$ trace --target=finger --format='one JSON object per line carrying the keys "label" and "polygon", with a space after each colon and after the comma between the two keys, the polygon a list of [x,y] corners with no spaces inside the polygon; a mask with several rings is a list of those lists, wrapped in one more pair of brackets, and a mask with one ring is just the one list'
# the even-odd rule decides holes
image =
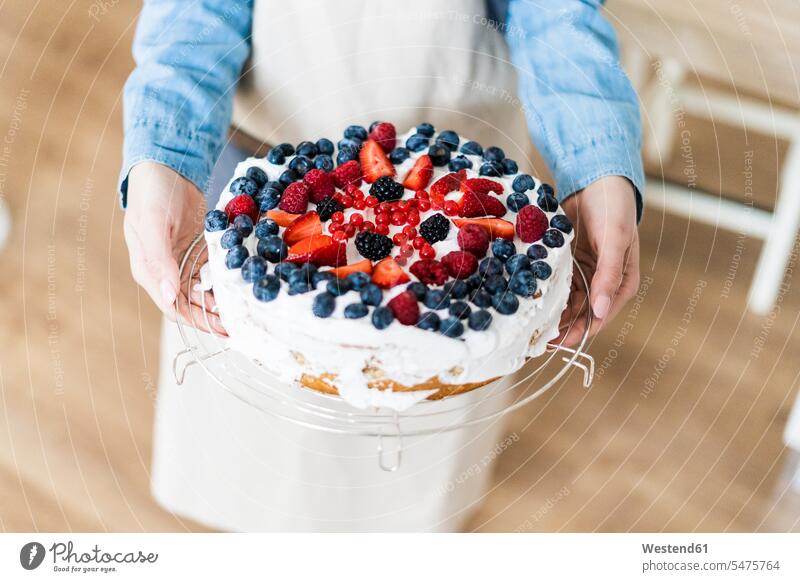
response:
{"label": "finger", "polygon": [[623,278],[626,254],[632,243],[633,233],[624,227],[610,226],[606,231],[604,238],[598,243],[598,254],[596,270],[592,278],[590,291],[592,311],[597,318],[602,320],[608,317],[613,302]]}
{"label": "finger", "polygon": [[153,214],[142,217],[142,221],[149,222],[144,230],[138,220],[136,223],[125,221],[125,236],[130,254],[131,270],[135,280],[142,287],[165,314],[172,312],[178,289],[178,266],[172,252],[169,229],[165,221]]}
{"label": "finger", "polygon": [[190,302],[184,293],[179,293],[176,302],[176,310],[183,323],[201,331],[227,337],[227,333],[218,315],[207,311],[201,307]]}

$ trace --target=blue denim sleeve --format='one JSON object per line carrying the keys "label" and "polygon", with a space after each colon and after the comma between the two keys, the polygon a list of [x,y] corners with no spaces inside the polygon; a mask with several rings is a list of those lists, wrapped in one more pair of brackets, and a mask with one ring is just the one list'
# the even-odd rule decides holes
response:
{"label": "blue denim sleeve", "polygon": [[139,162],[149,160],[161,163],[175,170],[203,190],[222,148],[231,116],[233,94],[244,62],[250,54],[252,0],[146,0],[140,14],[133,46],[136,67],[127,80],[124,90],[124,140],[123,163],[119,185],[123,208],[127,200],[127,179],[130,169]]}
{"label": "blue denim sleeve", "polygon": [[520,95],[533,139],[554,174],[559,197],[563,199],[604,176],[617,175],[627,177],[636,188],[637,213],[641,216],[644,179],[641,155],[641,128],[638,98],[620,64],[616,34],[601,12],[602,0],[513,0],[508,6],[505,34],[518,75]]}

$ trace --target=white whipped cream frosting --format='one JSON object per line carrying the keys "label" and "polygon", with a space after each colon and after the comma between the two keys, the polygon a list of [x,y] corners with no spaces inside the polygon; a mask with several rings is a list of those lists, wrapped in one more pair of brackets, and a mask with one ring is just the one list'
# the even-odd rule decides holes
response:
{"label": "white whipped cream frosting", "polygon": [[[569,296],[572,273],[570,242],[573,234],[565,235],[565,246],[548,250],[546,261],[553,269],[548,280],[538,282],[536,297],[519,298],[519,309],[513,315],[502,315],[491,307],[492,323],[485,331],[471,331],[464,320],[465,331],[461,337],[455,338],[395,322],[382,331],[373,327],[370,316],[359,319],[345,319],[343,313],[346,305],[359,301],[358,293],[350,292],[337,298],[335,312],[328,318],[318,318],[311,313],[314,297],[325,288],[291,297],[284,281],[277,299],[263,303],[254,297],[251,284],[243,280],[239,269],[228,270],[225,264],[226,250],[219,245],[223,231],[205,233],[209,256],[208,271],[220,317],[229,335],[228,345],[257,361],[281,382],[296,384],[303,373],[318,377],[324,374],[336,375],[333,383],[344,400],[357,408],[380,407],[404,410],[436,391],[398,392],[369,388],[367,383],[375,377],[365,375],[364,369],[380,370],[382,377],[406,386],[414,386],[437,376],[443,384],[460,384],[486,381],[518,371],[527,359],[541,355],[549,342],[558,335],[558,323]],[[249,167],[257,166],[266,172],[270,180],[276,180],[289,164],[275,165],[262,158],[250,158],[238,165],[231,182],[244,174]],[[458,229],[452,224],[447,239],[433,245],[439,258],[459,248],[456,240]],[[398,182],[403,179],[423,150],[396,167]],[[505,202],[515,175],[492,178],[504,185],[504,194],[498,197]],[[228,182],[216,207],[222,210],[232,196]],[[384,292],[384,305],[408,285],[402,284]],[[256,254],[257,238],[252,233],[243,243],[252,255]],[[351,240],[348,246],[348,263],[362,260]],[[473,163],[473,169],[467,171],[468,177],[478,177],[479,156],[467,156]],[[435,168],[431,184],[449,171],[446,167]],[[372,220],[371,211],[347,209],[344,216],[361,211],[367,220]],[[524,253],[529,245],[516,239],[517,252]],[[510,211],[503,218],[514,223],[516,215]],[[398,144],[403,144],[412,131],[398,138]],[[448,317],[447,309],[437,312],[443,320]],[[438,211],[421,212],[422,220]],[[393,226],[390,236],[403,228]],[[535,189],[528,193],[535,204]],[[560,211],[547,213],[548,219]]]}

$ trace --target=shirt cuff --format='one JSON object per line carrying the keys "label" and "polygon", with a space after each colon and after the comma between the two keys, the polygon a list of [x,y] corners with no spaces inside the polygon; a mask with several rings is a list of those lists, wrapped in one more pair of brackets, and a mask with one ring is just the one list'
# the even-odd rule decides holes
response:
{"label": "shirt cuff", "polygon": [[201,134],[190,132],[176,128],[174,124],[168,123],[149,122],[136,125],[126,131],[123,152],[123,164],[118,182],[122,208],[126,207],[127,199],[128,176],[132,167],[140,162],[149,161],[160,163],[172,169],[191,182],[204,192],[213,168],[213,163],[222,145],[220,141]]}

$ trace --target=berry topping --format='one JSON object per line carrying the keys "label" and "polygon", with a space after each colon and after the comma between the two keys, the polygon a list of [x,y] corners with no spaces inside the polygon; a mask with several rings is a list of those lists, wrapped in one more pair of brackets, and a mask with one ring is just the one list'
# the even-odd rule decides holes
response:
{"label": "berry topping", "polygon": [[530,259],[524,254],[515,254],[508,259],[505,266],[509,274],[513,274],[521,270],[526,270],[530,269],[531,263]]}
{"label": "berry topping", "polygon": [[450,315],[459,319],[465,319],[469,316],[471,312],[471,308],[466,302],[458,300],[459,301],[453,301],[449,307],[448,312]]}
{"label": "berry topping", "polygon": [[374,181],[369,190],[370,195],[374,197],[381,202],[399,200],[403,197],[404,191],[403,186],[394,180],[389,176],[383,176]]}
{"label": "berry topping", "polygon": [[462,279],[466,278],[477,270],[478,266],[477,258],[471,253],[463,251],[453,251],[443,256],[441,262],[445,267],[450,275],[456,279]]}
{"label": "berry topping", "polygon": [[327,292],[321,292],[314,299],[312,307],[312,311],[316,317],[327,318],[334,312],[336,303],[334,295]]}
{"label": "berry topping", "polygon": [[531,270],[537,279],[545,280],[549,278],[552,273],[552,268],[546,262],[542,261],[537,261],[531,264]]}
{"label": "berry topping", "polygon": [[563,246],[565,241],[563,235],[560,231],[553,229],[548,229],[544,234],[542,238],[542,242],[547,246],[551,248],[557,248]]}
{"label": "berry topping", "polygon": [[492,317],[491,313],[484,309],[481,309],[470,314],[468,320],[469,328],[476,331],[485,331],[491,325]]}
{"label": "berry topping", "polygon": [[446,292],[442,289],[429,289],[423,300],[426,307],[435,310],[448,308],[450,303],[450,298]]}
{"label": "berry topping", "polygon": [[364,317],[368,314],[369,310],[365,304],[361,303],[354,303],[345,307],[344,312],[344,316],[348,319],[359,319]]}
{"label": "berry topping", "polygon": [[301,182],[296,182],[289,185],[285,190],[278,207],[283,211],[295,214],[301,214],[305,212],[308,206],[310,189],[307,185]]}
{"label": "berry topping", "polygon": [[450,227],[450,221],[444,215],[437,213],[422,221],[419,226],[419,233],[429,245],[447,239]]}
{"label": "berry topping", "polygon": [[513,175],[518,173],[519,169],[517,162],[509,158],[505,158],[502,163],[504,174],[509,175]]}
{"label": "berry topping", "polygon": [[319,215],[315,212],[311,211],[295,219],[286,229],[283,235],[284,240],[288,245],[292,245],[302,240],[312,236],[322,234],[322,226]]}
{"label": "berry topping", "polygon": [[244,238],[241,232],[238,229],[232,228],[225,231],[222,236],[220,240],[220,246],[224,249],[228,250],[234,247],[242,244]]}
{"label": "berry topping", "polygon": [[228,218],[225,212],[218,210],[213,210],[206,213],[204,222],[205,228],[208,232],[213,232],[223,230],[228,226]]}
{"label": "berry topping", "polygon": [[268,181],[268,177],[266,173],[260,168],[256,166],[252,166],[246,170],[246,177],[254,181],[259,188],[263,187]]}
{"label": "berry topping", "polygon": [[486,230],[475,224],[467,224],[458,230],[457,240],[459,247],[463,250],[471,253],[480,259],[485,255],[489,246],[489,236]]}
{"label": "berry topping", "polygon": [[381,304],[383,297],[383,293],[381,287],[374,283],[369,283],[361,289],[359,293],[362,302],[366,305],[377,306]]}
{"label": "berry topping", "polygon": [[482,156],[483,150],[482,146],[478,143],[474,141],[468,141],[462,145],[460,152],[467,155]]}
{"label": "berry topping", "polygon": [[544,259],[548,256],[547,248],[539,244],[535,244],[530,246],[527,250],[527,254],[530,259],[534,261]]}
{"label": "berry topping", "polygon": [[458,148],[459,143],[460,139],[458,135],[455,131],[451,130],[445,130],[440,133],[436,141],[436,143],[443,145],[448,148],[451,152],[455,152]]}
{"label": "berry topping", "polygon": [[325,172],[332,172],[335,166],[334,162],[331,156],[326,154],[322,154],[324,155],[319,155],[315,158],[314,163],[315,168],[319,169]]}
{"label": "berry topping", "polygon": [[394,176],[396,173],[394,166],[389,160],[384,151],[378,143],[370,139],[365,142],[359,154],[361,168],[364,180],[368,183],[373,183],[383,176]]}
{"label": "berry topping", "polygon": [[483,159],[487,162],[501,162],[506,157],[504,152],[501,148],[494,146],[486,148],[483,154]]}
{"label": "berry topping", "polygon": [[244,237],[248,237],[252,233],[253,229],[253,222],[249,215],[242,214],[235,217],[233,221],[233,227],[240,231]]}
{"label": "berry topping", "polygon": [[313,162],[310,158],[301,155],[297,155],[288,163],[288,168],[296,173],[298,177],[304,177],[307,172],[314,168]]}
{"label": "berry topping", "polygon": [[484,277],[491,277],[497,275],[501,275],[504,271],[504,264],[498,259],[494,257],[488,257],[480,262],[479,269],[480,275]]}
{"label": "berry topping", "polygon": [[279,225],[273,220],[268,218],[264,218],[257,223],[254,228],[256,237],[259,239],[266,238],[267,236],[274,235],[278,234],[279,230]]}
{"label": "berry topping", "polygon": [[418,133],[410,136],[406,141],[406,148],[413,152],[418,152],[424,150],[429,144],[429,137]]}
{"label": "berry topping", "polygon": [[363,141],[367,139],[367,130],[363,126],[357,125],[351,125],[346,128],[344,132],[344,138],[357,139]]}
{"label": "berry topping", "polygon": [[442,285],[447,281],[448,275],[447,269],[441,262],[434,259],[422,259],[411,265],[410,272],[422,282],[429,285]]}
{"label": "berry topping", "polygon": [[473,165],[472,161],[462,155],[459,155],[449,161],[448,165],[448,169],[452,172],[456,172],[465,169],[471,169]]}
{"label": "berry topping", "polygon": [[374,327],[380,330],[387,328],[394,320],[394,313],[387,307],[383,307],[378,307],[373,311],[372,320]]}
{"label": "berry topping", "polygon": [[416,126],[416,129],[418,133],[424,136],[431,137],[435,134],[435,129],[433,125],[427,122],[423,122]]}
{"label": "berry topping", "polygon": [[520,270],[511,276],[508,285],[508,289],[515,294],[524,297],[530,297],[535,293],[537,288],[536,279],[533,273],[528,270]]}
{"label": "berry topping", "polygon": [[519,212],[520,209],[530,204],[529,197],[525,194],[517,192],[513,192],[507,197],[506,202],[508,208],[514,212]]}
{"label": "berry topping", "polygon": [[334,144],[329,139],[325,138],[320,138],[316,143],[318,154],[332,155],[334,151]]}
{"label": "berry topping", "polygon": [[440,322],[440,332],[447,337],[456,338],[462,335],[464,331],[464,327],[460,320],[454,317],[450,317]]}
{"label": "berry topping", "polygon": [[353,159],[340,165],[331,172],[331,176],[336,186],[343,189],[350,184],[357,186],[361,186],[361,169],[357,161]]}
{"label": "berry topping", "polygon": [[390,257],[386,257],[374,266],[372,276],[373,282],[383,288],[390,288],[400,284],[406,283],[410,281],[409,277],[396,260]]}
{"label": "berry topping", "polygon": [[414,165],[405,178],[403,182],[403,186],[408,189],[413,191],[424,190],[433,176],[433,165],[428,155],[421,155],[416,161]]}
{"label": "berry topping", "polygon": [[[274,182],[267,185],[263,188],[255,195],[254,199],[257,205],[262,212],[275,208],[279,203],[283,189],[283,185],[278,182]],[[276,184],[280,186],[280,189],[270,185],[271,184]]]}
{"label": "berry topping", "polygon": [[311,263],[317,266],[338,266],[346,263],[346,245],[341,243],[335,242],[330,236],[324,235],[317,235],[309,237],[298,242],[289,247],[286,259],[288,262],[299,263]]}
{"label": "berry topping", "polygon": [[459,203],[461,216],[472,218],[490,215],[500,217],[506,214],[507,210],[500,200],[490,195],[472,190],[468,190],[462,197]]}
{"label": "berry topping", "polygon": [[403,325],[416,325],[419,319],[420,312],[418,302],[414,293],[410,291],[404,291],[390,300],[387,305],[393,313],[395,318]]}
{"label": "berry topping", "polygon": [[266,215],[270,220],[272,220],[281,227],[288,227],[292,222],[298,218],[296,214],[287,212],[280,210],[269,210]]}
{"label": "berry topping", "polygon": [[315,143],[307,141],[304,141],[297,145],[296,152],[298,156],[304,156],[309,158],[313,158],[318,155],[319,151]]}
{"label": "berry topping", "polygon": [[273,235],[258,241],[257,247],[257,253],[269,261],[275,263],[282,261],[287,256],[288,248],[282,239],[278,235]]}
{"label": "berry topping", "polygon": [[498,162],[485,162],[480,166],[479,171],[479,175],[483,176],[498,177],[502,176],[503,172],[502,165]]}
{"label": "berry topping", "polygon": [[236,269],[240,268],[249,254],[248,249],[241,245],[237,245],[228,250],[225,259],[225,264],[228,269]]}
{"label": "berry topping", "polygon": [[492,244],[492,253],[495,257],[504,262],[516,252],[514,242],[504,239],[497,238]]}
{"label": "berry topping", "polygon": [[554,194],[553,188],[547,184],[542,184],[537,191],[537,204],[544,210],[550,212],[555,212],[558,208],[558,202]]}
{"label": "berry topping", "polygon": [[337,154],[336,161],[338,165],[343,165],[349,162],[358,160],[359,154],[360,145],[342,146],[340,143],[340,149]]}
{"label": "berry topping", "polygon": [[350,282],[352,289],[356,291],[359,291],[371,282],[371,278],[370,274],[365,272],[358,271],[347,274],[347,278]]}
{"label": "berry topping", "polygon": [[253,294],[258,301],[268,302],[274,300],[280,292],[280,280],[274,275],[267,275],[256,282],[253,286]]}
{"label": "berry topping", "polygon": [[406,160],[410,157],[410,153],[408,149],[404,147],[397,147],[389,154],[389,158],[392,163],[396,165],[402,164]]}
{"label": "berry topping", "polygon": [[254,223],[258,218],[259,211],[252,197],[248,195],[239,195],[232,198],[225,206],[225,212],[230,222],[232,222],[236,216],[243,214],[248,215]]}
{"label": "berry topping", "polygon": [[517,234],[523,242],[532,243],[541,239],[548,228],[548,219],[542,210],[536,206],[529,205],[522,208],[517,215],[516,226],[516,230]]}
{"label": "berry topping", "polygon": [[276,265],[274,271],[275,275],[279,276],[282,280],[288,280],[291,273],[300,267],[294,263],[282,262]]}
{"label": "berry topping", "polygon": [[386,153],[390,152],[395,148],[396,142],[396,130],[393,124],[386,122],[380,122],[373,126],[369,134],[369,139],[374,140]]}
{"label": "berry topping", "polygon": [[280,165],[285,164],[285,154],[277,148],[272,148],[267,155],[267,159],[271,164]]}
{"label": "berry topping", "polygon": [[407,286],[407,290],[412,292],[418,300],[423,300],[428,290],[427,286],[423,283],[419,282],[412,282]]}
{"label": "berry topping", "polygon": [[334,197],[328,197],[318,202],[316,209],[321,221],[326,222],[331,219],[336,212],[341,212],[345,207]]}
{"label": "berry topping", "polygon": [[501,238],[509,240],[513,240],[515,231],[513,223],[503,219],[495,218],[483,218],[481,219],[454,219],[454,223],[457,227],[462,228],[467,224],[474,224],[482,228],[488,232],[491,239]]}
{"label": "berry topping", "polygon": [[428,149],[428,154],[434,166],[444,166],[450,161],[451,151],[448,147],[437,142]]}
{"label": "berry topping", "polygon": [[250,256],[242,263],[241,272],[242,277],[246,282],[253,283],[264,277],[267,272],[267,262],[261,256]]}
{"label": "berry topping", "polygon": [[431,196],[438,196],[443,197],[450,192],[453,191],[459,190],[462,181],[466,179],[466,170],[461,170],[459,171],[447,174],[435,182],[433,184],[430,189]]}
{"label": "berry topping", "polygon": [[416,324],[419,329],[434,331],[438,331],[440,326],[441,321],[439,316],[435,312],[429,311],[422,314],[417,324]]}
{"label": "berry topping", "polygon": [[352,273],[360,272],[369,275],[371,274],[373,269],[371,261],[367,259],[351,264],[339,267],[331,270],[330,272],[337,277],[341,278],[345,278]]}
{"label": "berry topping", "polygon": [[573,225],[569,218],[566,215],[560,214],[552,217],[550,221],[550,225],[555,228],[567,234],[571,233],[573,229]]}
{"label": "berry topping", "polygon": [[470,289],[468,284],[463,280],[457,280],[453,281],[450,281],[443,286],[443,290],[455,299],[462,299],[468,295]]}
{"label": "berry topping", "polygon": [[535,181],[530,175],[526,174],[520,174],[513,179],[512,185],[512,189],[516,192],[523,193],[534,188],[535,186]]}
{"label": "berry topping", "polygon": [[359,253],[364,257],[373,261],[378,261],[389,255],[393,246],[392,240],[387,236],[376,233],[378,232],[363,231],[357,234],[355,238],[355,246]]}
{"label": "berry topping", "polygon": [[504,190],[503,185],[493,180],[482,178],[474,178],[462,181],[459,187],[462,192],[469,192],[469,191],[486,194],[492,192],[499,195],[502,194]]}
{"label": "berry topping", "polygon": [[476,289],[471,295],[470,299],[475,306],[482,308],[486,308],[492,306],[492,298],[491,294],[487,291],[483,289]]}
{"label": "berry topping", "polygon": [[233,180],[228,191],[235,195],[244,195],[253,196],[259,191],[259,185],[253,180],[247,177],[240,177]]}
{"label": "berry topping", "polygon": [[516,312],[519,306],[519,302],[516,296],[511,293],[498,293],[493,296],[492,301],[494,308],[501,314],[506,315],[510,315]]}
{"label": "berry topping", "polygon": [[334,182],[330,175],[319,169],[312,169],[306,173],[303,179],[304,183],[310,188],[310,198],[311,202],[317,203],[326,198],[333,195],[334,191]]}

